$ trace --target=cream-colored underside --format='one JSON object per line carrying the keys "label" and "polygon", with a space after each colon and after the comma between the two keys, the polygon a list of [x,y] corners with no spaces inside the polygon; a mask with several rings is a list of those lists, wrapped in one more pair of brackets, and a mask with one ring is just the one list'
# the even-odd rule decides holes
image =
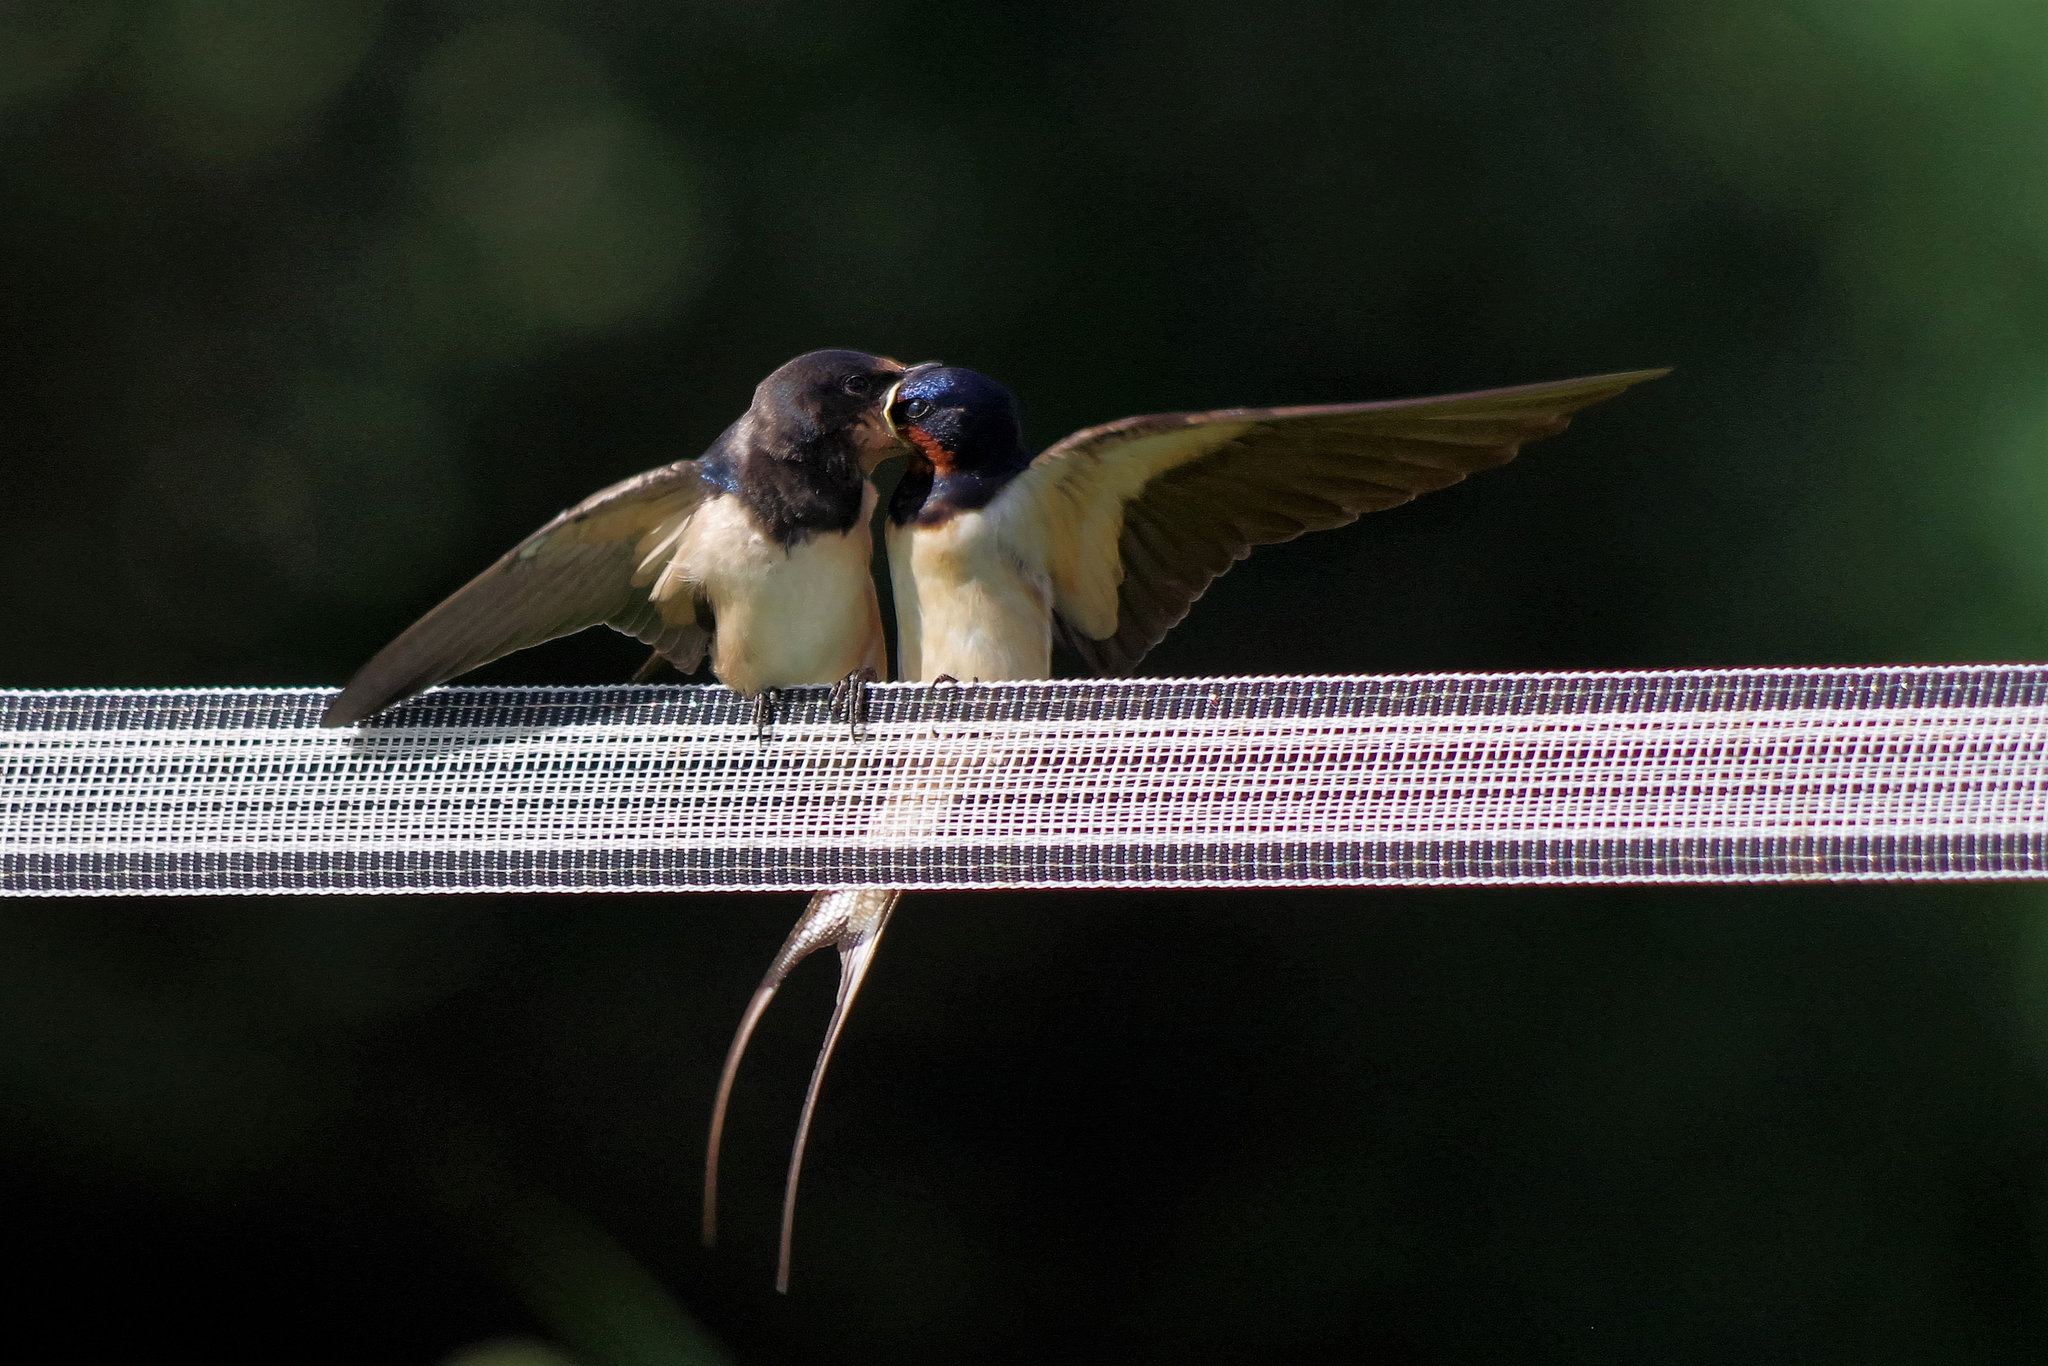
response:
{"label": "cream-colored underside", "polygon": [[898,624],[898,661],[906,680],[930,681],[946,674],[963,682],[1043,678],[1050,674],[1052,591],[1044,565],[1043,534],[1033,534],[1034,519],[1002,516],[1000,498],[991,509],[960,513],[938,526],[889,527],[887,541]]}
{"label": "cream-colored underside", "polygon": [[870,573],[871,547],[870,518],[877,494],[868,487],[859,520],[846,534],[815,534],[788,550],[766,537],[738,498],[718,497],[697,507],[673,537],[674,551],[650,589],[655,601],[684,610],[694,592],[703,592],[716,618],[711,667],[721,682],[741,692],[756,693],[770,688],[833,683],[864,666],[887,678],[885,638]]}
{"label": "cream-colored underside", "polygon": [[1114,444],[1111,459],[1084,448],[1053,458],[1042,456],[983,509],[957,514],[937,526],[889,527],[888,547],[899,629],[899,666],[904,679],[928,681],[945,674],[965,682],[1049,677],[1054,608],[1072,628],[1093,639],[1108,638],[1118,629],[1118,588],[1126,573],[1117,548],[1126,505],[1156,476],[1242,433],[1245,423],[1211,423]]}

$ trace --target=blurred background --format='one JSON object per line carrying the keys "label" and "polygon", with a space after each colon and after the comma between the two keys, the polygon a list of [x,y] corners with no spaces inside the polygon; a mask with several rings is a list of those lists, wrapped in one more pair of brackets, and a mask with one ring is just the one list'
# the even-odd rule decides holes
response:
{"label": "blurred background", "polygon": [[[1678,371],[1469,485],[1249,561],[1146,664],[1153,674],[2048,659],[2048,9],[2035,0],[1391,0],[1367,4],[699,3],[694,0],[0,0],[0,686],[341,683],[382,641],[560,507],[621,476],[702,449],[781,360],[826,345],[975,365],[1017,388],[1035,441],[1134,411],[1399,396],[1668,363]],[[0,908],[0,1189],[18,1250],[10,1320],[91,1356],[434,1363],[1134,1361],[2038,1362],[2048,1345],[2048,921],[2037,890],[1865,889],[914,896],[901,908],[823,1097],[787,1300],[770,1290],[780,1170],[833,976],[821,960],[784,992],[741,1078],[729,1153],[725,1246],[696,1246],[698,1162],[716,1066],[742,1005],[801,904],[797,897],[542,897],[26,904]],[[599,631],[497,665],[477,681],[620,681],[642,652]]]}

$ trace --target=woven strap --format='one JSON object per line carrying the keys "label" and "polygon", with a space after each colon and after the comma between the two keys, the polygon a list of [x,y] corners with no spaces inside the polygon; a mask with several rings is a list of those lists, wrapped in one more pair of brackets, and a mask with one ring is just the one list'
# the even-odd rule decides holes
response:
{"label": "woven strap", "polygon": [[858,742],[830,723],[822,689],[791,692],[769,738],[756,737],[745,700],[710,686],[437,690],[356,730],[322,731],[315,721],[330,692],[310,690],[0,692],[0,890],[21,895],[772,889],[870,884],[906,887],[1252,886],[2023,878],[2048,871],[2048,666],[1971,667],[1061,682],[940,689],[879,687]]}

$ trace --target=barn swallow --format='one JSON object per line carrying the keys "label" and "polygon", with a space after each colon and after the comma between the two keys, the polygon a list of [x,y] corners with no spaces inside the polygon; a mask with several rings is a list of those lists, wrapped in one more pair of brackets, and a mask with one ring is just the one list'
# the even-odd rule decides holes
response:
{"label": "barn swallow", "polygon": [[[322,725],[344,726],[498,657],[601,623],[637,637],[684,676],[696,671],[708,653],[717,679],[764,704],[783,686],[847,683],[847,724],[858,720],[860,683],[886,674],[885,638],[870,570],[875,466],[902,445],[882,413],[904,365],[854,351],[818,351],[790,361],[757,386],[752,406],[700,456],[647,472],[602,491],[550,521],[380,651],[325,710]],[[715,1178],[719,1134],[739,1057],[775,990],[794,964],[828,942],[839,948],[840,994],[806,1096],[790,1170],[778,1286],[786,1289],[794,1194],[810,1119],[825,1069],[897,892],[822,891],[810,903],[742,1020],[716,1098],[707,1170]],[[710,1241],[714,1208],[707,1194],[705,1237]]]}
{"label": "barn swallow", "polygon": [[1048,677],[1056,638],[1097,675],[1129,673],[1214,581],[1252,548],[1343,525],[1514,459],[1525,442],[1562,432],[1574,412],[1669,371],[1654,369],[1440,397],[1334,405],[1229,409],[1130,417],[1073,433],[1033,458],[1025,444],[1014,398],[1001,384],[971,369],[932,366],[909,371],[895,386],[885,415],[909,445],[909,469],[890,498],[885,538],[897,615],[899,676],[909,680],[1004,680]]}
{"label": "barn swallow", "polygon": [[[998,382],[969,369],[928,364],[912,367],[894,384],[884,416],[910,447],[910,467],[892,498],[885,531],[898,616],[898,673],[925,682],[1049,677],[1054,637],[1062,638],[1096,673],[1128,673],[1219,575],[1253,547],[1344,524],[1513,459],[1524,442],[1564,430],[1572,413],[1664,373],[1661,369],[1429,399],[1133,417],[1076,433],[1033,459],[1024,443],[1015,398]],[[796,962],[829,943],[840,950],[841,987],[805,1098],[785,1184],[776,1288],[787,1290],[795,1200],[809,1125],[829,1057],[900,892],[868,887],[815,896],[751,999],[721,1072],[707,1147],[703,1240],[713,1242],[721,1132],[737,1065],[763,1012]]]}
{"label": "barn swallow", "polygon": [[326,709],[321,724],[340,727],[509,653],[602,623],[643,641],[687,676],[707,657],[719,682],[756,699],[758,721],[764,721],[777,689],[884,675],[887,665],[881,619],[870,571],[874,467],[901,446],[883,414],[886,398],[906,368],[894,360],[849,350],[821,350],[797,357],[760,382],[749,409],[702,454],[626,479],[560,514],[420,619],[370,660]]}

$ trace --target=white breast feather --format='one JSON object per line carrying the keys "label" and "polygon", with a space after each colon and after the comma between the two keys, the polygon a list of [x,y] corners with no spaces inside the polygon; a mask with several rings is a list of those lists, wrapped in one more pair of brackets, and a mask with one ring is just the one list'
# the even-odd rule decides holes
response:
{"label": "white breast feather", "polygon": [[1051,595],[1043,542],[1033,517],[1021,516],[1000,497],[986,509],[959,513],[939,525],[890,530],[891,577],[897,593],[899,659],[905,676],[928,681],[947,674],[966,682],[1045,677],[1050,673]]}
{"label": "white breast feather", "polygon": [[[649,593],[657,602],[682,604],[701,592],[716,619],[712,663],[715,674],[730,687],[749,693],[771,688],[835,682],[865,664],[882,672],[883,654],[878,611],[869,572],[871,549],[868,521],[876,495],[871,486],[865,492],[862,516],[846,534],[815,534],[787,550],[764,534],[739,499],[719,496],[699,506],[681,527],[660,527],[647,538],[639,577],[654,579]],[[671,547],[669,559],[654,572],[663,546]]]}

